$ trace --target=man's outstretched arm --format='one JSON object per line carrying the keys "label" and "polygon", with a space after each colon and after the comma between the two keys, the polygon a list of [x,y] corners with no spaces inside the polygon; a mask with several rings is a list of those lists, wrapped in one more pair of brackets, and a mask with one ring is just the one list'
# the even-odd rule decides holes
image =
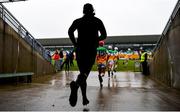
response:
{"label": "man's outstretched arm", "polygon": [[99,41],[103,40],[107,38],[107,35],[106,30],[103,23],[102,24],[102,20],[100,23],[100,28],[99,29],[101,36],[100,34]]}
{"label": "man's outstretched arm", "polygon": [[76,46],[77,48],[77,44],[74,34],[75,29],[76,30],[75,22],[73,22],[73,23],[70,27],[68,31],[68,33],[69,37],[72,42],[75,48]]}

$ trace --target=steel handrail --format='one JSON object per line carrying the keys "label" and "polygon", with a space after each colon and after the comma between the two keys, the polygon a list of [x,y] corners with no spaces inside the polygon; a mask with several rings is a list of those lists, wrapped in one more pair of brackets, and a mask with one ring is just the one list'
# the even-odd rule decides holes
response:
{"label": "steel handrail", "polygon": [[26,28],[13,16],[3,4],[0,4],[0,17],[9,25],[18,33],[21,37],[22,38],[34,49],[40,54],[47,60],[49,61],[50,59],[48,58],[50,58],[48,53],[47,53],[45,48],[29,33],[27,29],[26,31]]}
{"label": "steel handrail", "polygon": [[156,46],[153,50],[154,53],[160,46],[164,38],[165,39],[167,37],[165,36],[170,28],[170,27],[172,23],[172,22],[176,16],[178,12],[178,11],[180,8],[180,0],[178,0],[174,9],[165,27],[159,40],[158,41]]}

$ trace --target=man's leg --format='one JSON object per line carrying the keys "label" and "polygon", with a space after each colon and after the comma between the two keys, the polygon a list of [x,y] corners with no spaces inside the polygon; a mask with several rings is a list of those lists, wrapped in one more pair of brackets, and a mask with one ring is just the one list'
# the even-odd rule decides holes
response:
{"label": "man's leg", "polygon": [[71,93],[70,94],[69,101],[70,105],[74,107],[76,105],[77,101],[77,94],[79,86],[75,81],[72,81],[70,84]]}
{"label": "man's leg", "polygon": [[[95,61],[96,53],[96,52],[94,53],[90,53],[91,55],[85,56],[84,55],[82,59],[81,57],[81,63],[78,63],[83,66],[79,66],[80,71],[81,73],[78,77],[77,82],[79,85],[81,89],[83,100],[83,105],[87,105],[89,102],[89,100],[87,98],[86,91],[87,87],[87,83],[86,81],[93,65]],[[85,53],[85,55],[89,54],[87,53]]]}
{"label": "man's leg", "polygon": [[79,86],[80,86],[82,94],[83,102],[82,101],[83,105],[87,105],[89,103],[89,99],[88,101],[86,93],[87,86],[87,82],[86,81],[87,77],[86,74],[82,74],[78,75],[78,77],[76,81]]}
{"label": "man's leg", "polygon": [[72,86],[70,83],[71,92],[69,100],[71,105],[71,106],[75,106],[77,102],[77,100],[78,94],[77,96],[78,89],[80,86],[82,93],[83,99],[83,103],[84,102],[87,102],[82,104],[86,104],[85,105],[89,103],[88,99],[87,101],[84,101],[87,99],[86,94],[86,88],[87,84],[86,83],[87,75],[85,74],[85,70],[86,68],[84,62],[86,62],[82,59],[84,59],[82,55],[82,53],[81,55],[78,51],[76,54],[77,55],[76,57],[77,63],[80,73],[77,78],[76,81],[72,81],[71,84],[72,82]]}
{"label": "man's leg", "polygon": [[103,80],[101,74],[102,76],[101,72],[102,74],[102,71],[100,67],[99,65],[98,70],[99,73],[98,76],[100,84],[101,89],[102,88],[102,84]]}
{"label": "man's leg", "polygon": [[78,94],[77,94],[79,86],[80,86],[80,81],[82,80],[78,78],[80,75],[81,77],[82,68],[82,64],[80,60],[81,58],[81,56],[78,50],[76,53],[76,58],[78,67],[80,71],[80,74],[78,76],[76,80],[77,81],[73,81],[70,83],[70,87],[71,91],[69,99],[70,105],[74,107],[76,105],[77,101]]}
{"label": "man's leg", "polygon": [[[72,84],[73,86],[70,85],[71,89],[70,99],[69,100],[71,105],[74,106],[76,105],[77,101],[77,91],[79,86],[80,86],[83,98],[83,105],[87,105],[89,103],[89,99],[88,101],[86,93],[87,85],[86,80],[94,63],[96,55],[96,50],[95,48],[94,53],[89,53],[89,50],[88,53],[85,52],[88,50],[83,51],[85,50],[81,51],[81,50],[77,48],[76,55],[77,64],[79,68],[80,72],[80,73],[77,78],[76,82],[74,81],[72,81]],[[86,54],[93,54],[91,56]]]}
{"label": "man's leg", "polygon": [[142,71],[143,75],[147,74],[145,72],[145,62],[142,62]]}
{"label": "man's leg", "polygon": [[143,66],[143,74],[146,75],[147,75],[147,62],[145,60],[143,63],[144,68]]}

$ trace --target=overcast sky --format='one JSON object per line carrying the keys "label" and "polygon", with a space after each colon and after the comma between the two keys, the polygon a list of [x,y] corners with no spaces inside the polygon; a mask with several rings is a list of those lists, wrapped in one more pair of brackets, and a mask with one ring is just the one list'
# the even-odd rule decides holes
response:
{"label": "overcast sky", "polygon": [[96,13],[96,17],[100,18],[103,21],[107,31],[108,36],[132,35],[161,34],[173,10],[177,0],[30,0],[26,1],[10,3],[3,3],[7,8],[32,35],[36,38],[55,38],[68,37],[67,31],[69,27],[72,23],[74,19],[82,17],[82,11],[84,3],[91,3],[94,7]]}

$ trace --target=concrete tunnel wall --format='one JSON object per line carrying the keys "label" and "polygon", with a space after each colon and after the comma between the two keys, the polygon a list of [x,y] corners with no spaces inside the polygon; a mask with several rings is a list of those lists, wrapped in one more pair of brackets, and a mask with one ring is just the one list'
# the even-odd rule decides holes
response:
{"label": "concrete tunnel wall", "polygon": [[54,67],[37,52],[22,38],[21,38],[19,34],[14,31],[14,29],[13,29],[1,19],[0,20],[0,73],[4,73],[25,72],[34,72],[34,74],[33,78],[37,77],[38,75],[51,74],[55,72],[55,71]]}
{"label": "concrete tunnel wall", "polygon": [[170,26],[167,32],[162,39],[160,45],[155,52],[152,60],[150,64],[150,73],[152,78],[158,81],[171,87],[180,89],[180,11],[179,9],[175,17],[172,21]]}

